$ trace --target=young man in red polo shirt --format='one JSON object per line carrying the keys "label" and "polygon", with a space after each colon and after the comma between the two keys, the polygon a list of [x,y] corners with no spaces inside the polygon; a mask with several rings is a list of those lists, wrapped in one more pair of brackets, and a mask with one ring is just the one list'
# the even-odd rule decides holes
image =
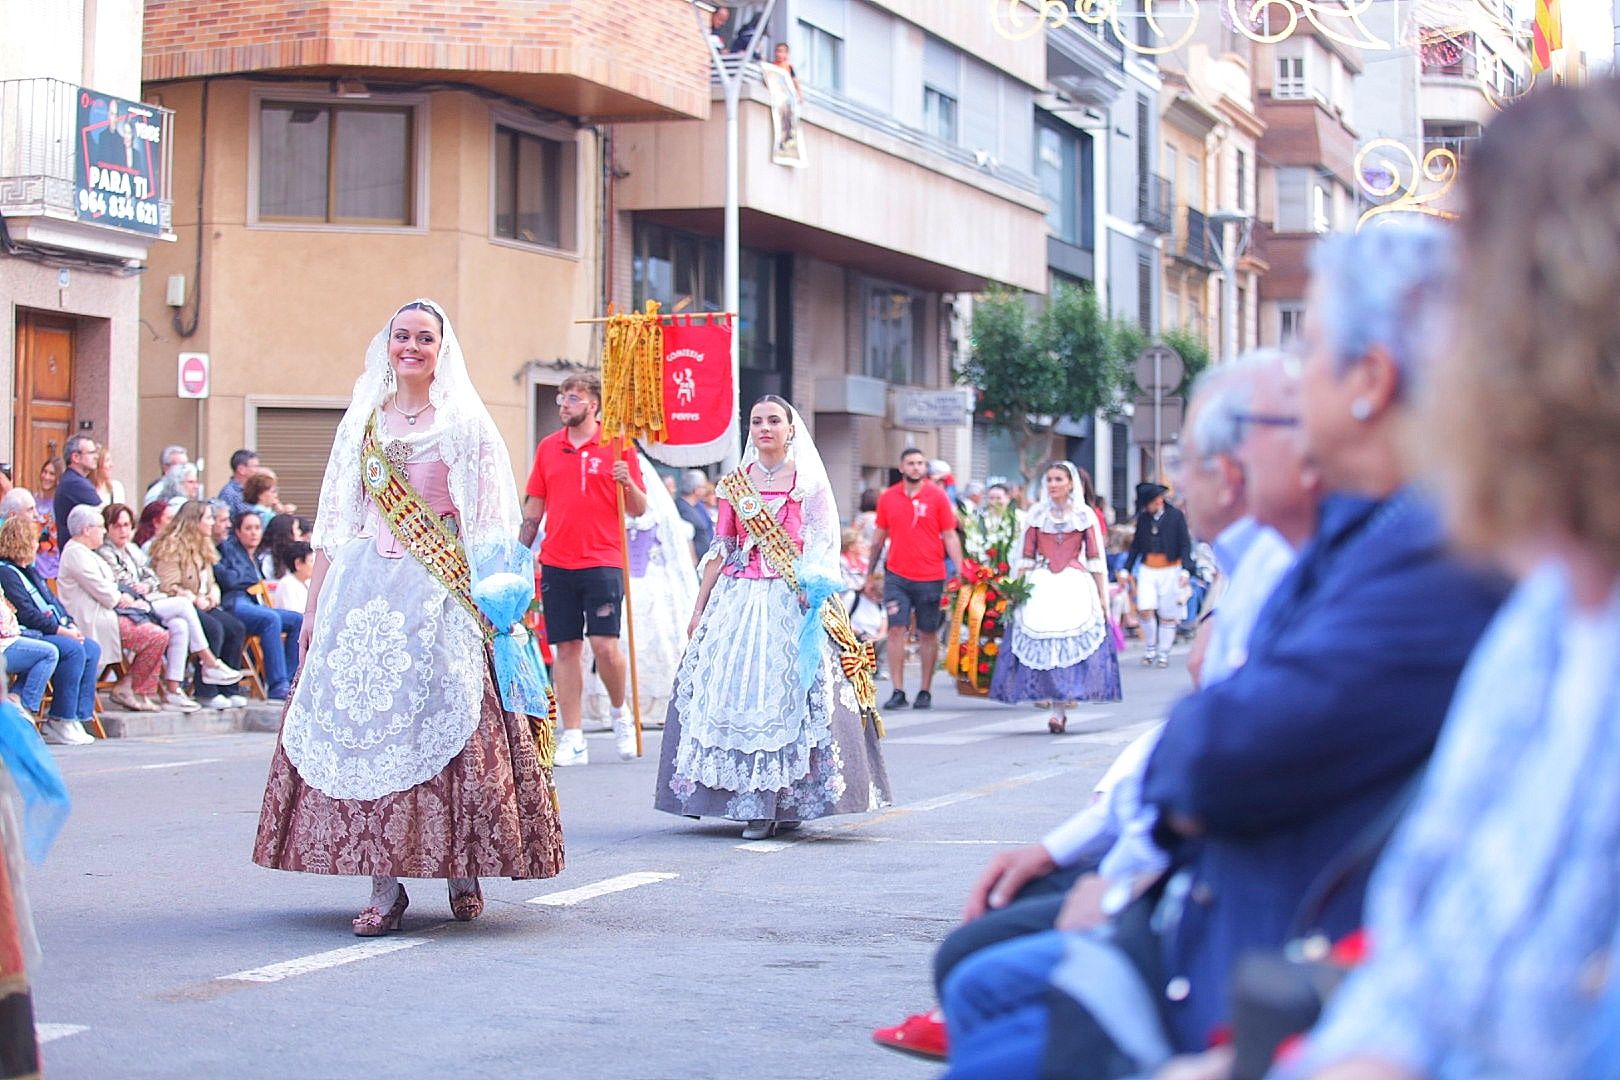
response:
{"label": "young man in red polo shirt", "polygon": [[879,566],[886,542],[890,547],[883,591],[888,620],[887,645],[890,676],[895,689],[883,708],[890,710],[908,707],[904,683],[905,644],[910,622],[915,615],[921,666],[921,684],[912,708],[931,709],[931,684],[937,662],[942,619],[941,600],[946,575],[945,554],[959,567],[963,561],[956,514],[944,489],[927,478],[928,460],[921,450],[907,448],[900,458],[901,481],[888,489],[879,497],[869,565]]}
{"label": "young man in red polo shirt", "polygon": [[624,714],[626,663],[619,646],[624,586],[622,571],[622,519],[618,504],[618,491],[623,490],[625,512],[634,517],[646,512],[646,496],[633,445],[601,444],[600,383],[594,375],[575,375],[562,382],[556,399],[564,428],[540,441],[527,486],[520,539],[531,545],[544,519],[547,525],[541,548],[541,595],[548,641],[554,650],[554,687],[564,728],[556,749],[557,766],[588,764],[588,753],[581,725],[583,682],[583,638],[589,635],[598,672],[609,694],[616,747],[622,760],[636,757],[634,722]]}

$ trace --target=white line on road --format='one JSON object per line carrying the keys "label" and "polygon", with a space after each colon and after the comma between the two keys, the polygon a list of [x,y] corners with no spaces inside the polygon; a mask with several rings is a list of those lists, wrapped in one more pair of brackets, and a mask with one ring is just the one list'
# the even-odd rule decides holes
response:
{"label": "white line on road", "polygon": [[134,767],[141,770],[150,770],[185,767],[218,762],[223,759],[215,758],[206,758],[202,759],[164,762],[141,765]]}
{"label": "white line on road", "polygon": [[56,1023],[35,1023],[36,1040],[40,1045],[62,1038],[77,1034],[89,1030],[87,1025]]}
{"label": "white line on road", "polygon": [[588,885],[552,893],[530,899],[526,903],[540,905],[561,907],[572,906],[594,898],[676,878],[678,873],[643,871],[621,875]]}
{"label": "white line on road", "polygon": [[[890,843],[918,845],[963,846],[1021,846],[1027,844],[1028,840],[972,839],[916,839],[882,836],[839,835],[837,839],[841,842]],[[798,841],[761,840],[738,845],[735,849],[757,853],[772,853],[783,849]],[[806,835],[805,839],[813,841],[822,838],[813,833]]]}
{"label": "white line on road", "polygon": [[426,943],[429,939],[421,937],[398,937],[394,938],[379,938],[358,944],[218,977],[216,981],[271,983],[414,947]]}

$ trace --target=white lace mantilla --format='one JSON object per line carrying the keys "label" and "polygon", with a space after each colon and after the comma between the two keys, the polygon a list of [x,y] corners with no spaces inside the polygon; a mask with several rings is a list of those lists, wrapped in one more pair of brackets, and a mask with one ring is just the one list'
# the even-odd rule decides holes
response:
{"label": "white lace mantilla", "polygon": [[369,800],[408,789],[433,778],[460,752],[479,722],[483,696],[485,658],[482,634],[468,613],[411,557],[392,559],[377,554],[373,541],[358,537],[340,546],[323,584],[304,670],[289,706],[281,735],[284,749],[305,782],[333,798]]}
{"label": "white lace mantilla", "polygon": [[1036,670],[1053,670],[1075,665],[1092,655],[1106,639],[1108,631],[1095,583],[1089,573],[1073,568],[1055,574],[1043,566],[1030,574],[1032,589],[1030,599],[1018,609],[1009,632],[1009,646],[1022,664]]}
{"label": "white lace mantilla", "polygon": [[722,577],[716,583],[676,679],[674,702],[681,720],[681,740],[675,756],[674,775],[703,786],[740,793],[780,791],[806,778],[811,768],[811,751],[830,744],[834,694],[845,694],[845,707],[856,709],[853,692],[838,672],[830,648],[824,648],[822,665],[807,695],[796,674],[797,638],[803,616],[797,599],[782,580]]}

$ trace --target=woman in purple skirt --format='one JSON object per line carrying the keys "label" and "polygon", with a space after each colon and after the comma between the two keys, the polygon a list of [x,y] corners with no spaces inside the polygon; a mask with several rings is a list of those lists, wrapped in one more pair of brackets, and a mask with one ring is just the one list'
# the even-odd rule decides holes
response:
{"label": "woman in purple skirt", "polygon": [[994,700],[1015,704],[1025,702],[1050,703],[1053,711],[1047,725],[1054,735],[1066,730],[1067,707],[1083,701],[1122,701],[1118,659],[1107,620],[1107,589],[1102,532],[1091,506],[1093,494],[1089,475],[1066,460],[1050,465],[1044,476],[1045,495],[1028,513],[1021,554],[1032,588],[1029,599],[1017,608],[992,677],[989,696]]}

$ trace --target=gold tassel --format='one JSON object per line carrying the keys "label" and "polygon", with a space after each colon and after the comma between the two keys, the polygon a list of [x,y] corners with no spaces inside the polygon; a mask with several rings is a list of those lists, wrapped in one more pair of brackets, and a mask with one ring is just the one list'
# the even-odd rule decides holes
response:
{"label": "gold tassel", "polygon": [[644,312],[610,316],[606,324],[602,362],[602,422],[609,438],[646,439],[656,441],[664,428],[663,377],[663,335],[658,301],[647,301]]}

